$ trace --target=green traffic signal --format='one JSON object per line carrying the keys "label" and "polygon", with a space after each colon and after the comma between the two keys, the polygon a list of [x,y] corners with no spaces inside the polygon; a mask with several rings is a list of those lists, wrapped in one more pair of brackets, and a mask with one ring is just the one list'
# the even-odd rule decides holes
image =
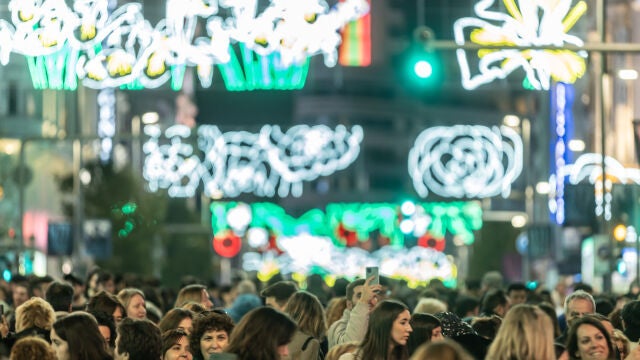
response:
{"label": "green traffic signal", "polygon": [[433,73],[433,66],[428,61],[424,60],[418,60],[414,65],[414,72],[417,77],[424,79],[429,78]]}
{"label": "green traffic signal", "polygon": [[426,88],[433,87],[441,83],[443,76],[443,67],[438,53],[425,50],[421,48],[415,48],[410,50],[406,56],[405,70],[407,83],[408,82],[415,87],[422,88]]}

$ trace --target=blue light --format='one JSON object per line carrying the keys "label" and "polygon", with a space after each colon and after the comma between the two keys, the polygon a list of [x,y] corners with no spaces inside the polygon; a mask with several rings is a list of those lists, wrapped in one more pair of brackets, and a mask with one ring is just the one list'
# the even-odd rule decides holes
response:
{"label": "blue light", "polygon": [[7,282],[10,282],[12,278],[11,270],[5,269],[2,274],[3,279]]}

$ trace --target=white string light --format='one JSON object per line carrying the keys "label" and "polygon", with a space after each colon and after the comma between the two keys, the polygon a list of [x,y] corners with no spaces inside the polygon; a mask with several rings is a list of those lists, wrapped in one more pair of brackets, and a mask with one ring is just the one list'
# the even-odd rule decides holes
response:
{"label": "white string light", "polygon": [[482,198],[501,195],[505,198],[509,196],[512,184],[521,173],[523,160],[523,146],[521,138],[514,130],[506,126],[489,128],[484,126],[457,125],[450,127],[434,127],[423,131],[418,137],[409,154],[408,168],[416,191],[422,198],[432,192],[444,197],[467,198]]}
{"label": "white string light", "polygon": [[[165,131],[165,140],[161,141],[162,133],[158,125],[144,127],[145,134],[150,137],[143,146],[145,157],[143,175],[148,182],[150,190],[167,189],[171,197],[188,197],[194,195],[199,183],[203,182],[205,195],[235,197],[243,193],[252,193],[259,196],[272,197],[301,196],[303,182],[314,180],[321,176],[327,176],[350,165],[358,157],[364,129],[356,125],[350,131],[340,124],[335,130],[323,125],[296,125],[283,134],[279,126],[264,125],[259,133],[240,131],[222,133],[217,126],[201,125],[198,130],[197,148],[203,155],[201,160],[194,152],[194,147],[190,141],[191,129],[182,125],[175,125]],[[309,145],[312,136],[315,141]]]}
{"label": "white string light", "polygon": [[[585,1],[580,1],[572,8],[572,0],[560,0],[556,1],[540,0],[517,1],[511,0],[503,0],[507,13],[494,11],[496,0],[481,0],[474,6],[476,17],[459,18],[454,24],[454,35],[456,44],[463,45],[468,41],[481,45],[542,46],[562,46],[566,44],[582,46],[583,42],[580,38],[568,34],[569,30],[586,11],[587,6]],[[546,50],[487,49],[478,51],[478,66],[472,70],[467,51],[459,48],[456,53],[461,71],[463,88],[470,90],[498,79],[503,79],[516,70],[522,69],[530,86],[538,90],[548,90],[552,79],[559,82],[572,83],[584,75],[586,68],[586,52],[575,52],[567,50],[554,51]]]}

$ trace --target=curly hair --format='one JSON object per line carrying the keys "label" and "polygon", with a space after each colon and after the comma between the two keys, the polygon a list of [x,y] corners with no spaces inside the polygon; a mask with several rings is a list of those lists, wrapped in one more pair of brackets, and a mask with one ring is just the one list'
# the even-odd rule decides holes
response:
{"label": "curly hair", "polygon": [[26,338],[19,339],[13,346],[11,350],[10,357],[11,360],[56,360],[57,358],[55,353],[50,344],[46,341],[37,337],[24,337]]}
{"label": "curly hair", "polygon": [[120,354],[128,353],[130,360],[160,359],[162,355],[162,338],[160,330],[154,323],[146,319],[139,319],[125,318],[118,326],[117,330],[118,336],[116,343],[116,351]]}
{"label": "curly hair", "polygon": [[50,330],[55,320],[55,312],[52,306],[42,298],[37,297],[33,297],[17,307],[15,314],[16,320],[16,332],[20,332],[23,330],[34,327],[46,330]]}
{"label": "curly hair", "polygon": [[200,358],[201,356],[200,342],[205,333],[211,331],[224,331],[230,336],[234,328],[234,324],[231,317],[219,311],[207,311],[195,316],[193,320],[193,330],[189,336],[189,341],[190,349],[195,358]]}

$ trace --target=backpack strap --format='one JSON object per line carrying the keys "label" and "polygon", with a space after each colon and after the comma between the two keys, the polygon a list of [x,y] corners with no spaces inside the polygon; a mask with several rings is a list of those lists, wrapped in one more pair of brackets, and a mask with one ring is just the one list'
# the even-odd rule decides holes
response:
{"label": "backpack strap", "polygon": [[308,346],[309,342],[315,338],[311,336],[307,338],[303,344],[302,349],[302,351],[305,351]]}

